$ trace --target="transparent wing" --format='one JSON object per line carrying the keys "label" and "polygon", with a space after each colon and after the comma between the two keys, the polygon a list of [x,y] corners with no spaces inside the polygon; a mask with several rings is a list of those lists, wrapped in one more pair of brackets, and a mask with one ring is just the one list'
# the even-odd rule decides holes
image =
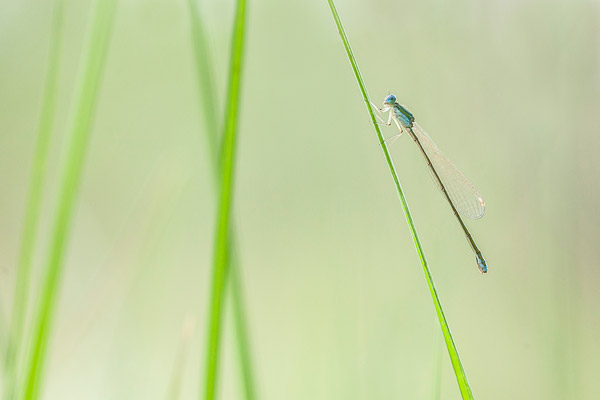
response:
{"label": "transparent wing", "polygon": [[[437,147],[429,136],[418,124],[414,123],[412,130],[420,142],[448,193],[449,196],[458,212],[463,216],[474,219],[479,219],[484,215],[485,209],[485,203],[479,192],[472,184],[456,167]],[[439,185],[434,176],[434,180],[440,189]],[[433,175],[433,171],[429,172]]]}

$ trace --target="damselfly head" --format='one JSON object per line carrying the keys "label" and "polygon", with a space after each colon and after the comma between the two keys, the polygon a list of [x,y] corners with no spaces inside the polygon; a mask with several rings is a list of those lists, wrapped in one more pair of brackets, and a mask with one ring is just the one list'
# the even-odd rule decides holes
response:
{"label": "damselfly head", "polygon": [[390,94],[390,95],[386,97],[384,101],[384,105],[389,106],[393,106],[396,102],[396,96],[392,94]]}

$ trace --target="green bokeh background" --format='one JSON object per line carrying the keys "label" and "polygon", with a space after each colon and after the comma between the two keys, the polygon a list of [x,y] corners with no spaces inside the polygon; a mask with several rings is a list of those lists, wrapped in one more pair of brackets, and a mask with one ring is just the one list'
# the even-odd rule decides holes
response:
{"label": "green bokeh background", "polygon": [[[599,399],[600,337],[598,240],[600,236],[598,134],[600,130],[600,7],[599,1],[462,1],[338,1],[338,8],[372,99],[379,104],[388,93],[395,93],[442,149],[480,190],[488,206],[483,220],[466,221],[489,263],[489,275],[480,276],[472,253],[442,196],[438,193],[413,142],[404,136],[390,147],[474,396],[484,399]],[[249,1],[234,203],[235,219],[257,385],[261,399],[430,399],[438,357],[442,368],[442,399],[460,398],[427,286],[384,159],[325,0]],[[215,206],[192,51],[187,3],[182,0],[121,0],[119,5],[70,238],[44,388],[44,399],[164,399],[182,340],[184,320],[195,321],[184,364],[183,398],[197,398],[202,376]],[[2,341],[6,332],[45,73],[52,5],[49,0],[0,3],[0,298]],[[67,1],[56,119],[36,258],[37,285],[46,250],[73,91],[91,4],[87,1]],[[209,31],[222,110],[228,105],[224,96],[233,8],[232,1],[205,1],[200,6]],[[228,313],[219,390],[222,399],[240,399],[240,380]]]}

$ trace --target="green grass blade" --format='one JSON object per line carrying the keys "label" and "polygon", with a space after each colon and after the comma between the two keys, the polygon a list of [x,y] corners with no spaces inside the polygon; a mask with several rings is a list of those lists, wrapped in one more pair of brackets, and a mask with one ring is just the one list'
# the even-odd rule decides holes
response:
{"label": "green grass blade", "polygon": [[331,11],[356,78],[375,129],[376,133],[396,187],[397,192],[414,242],[415,247],[421,262],[422,266],[436,310],[441,327],[461,393],[463,399],[472,399],[473,396],[469,385],[446,319],[440,302],[437,293],[412,217],[388,149],[372,109],[368,95],[356,61],[335,6],[332,0],[328,0]]}
{"label": "green grass blade", "polygon": [[203,120],[206,125],[206,137],[210,150],[211,160],[216,177],[215,182],[219,183],[219,158],[218,147],[219,139],[218,114],[216,105],[219,104],[216,90],[214,82],[213,63],[211,59],[211,52],[209,48],[202,18],[198,7],[197,0],[188,0],[190,20],[192,44],[195,62],[198,86],[198,90],[201,95],[201,101],[204,113]]}
{"label": "green grass blade", "polygon": [[30,280],[32,260],[39,223],[40,208],[50,141],[55,115],[58,74],[60,67],[60,50],[62,46],[62,39],[64,0],[55,0],[54,5],[46,77],[36,143],[29,184],[29,190],[25,213],[18,263],[16,285],[14,294],[10,326],[5,362],[5,399],[9,400],[14,398],[18,378],[17,373],[20,359],[20,350],[23,345],[23,335],[29,295]]}
{"label": "green grass blade", "polygon": [[64,253],[71,221],[87,143],[106,54],[117,0],[97,0],[93,6],[91,26],[84,50],[82,68],[76,88],[74,112],[69,130],[69,145],[66,161],[61,174],[61,183],[47,261],[46,275],[42,284],[40,298],[36,316],[27,374],[23,399],[37,399],[39,396],[48,342],[61,275]]}
{"label": "green grass blade", "polygon": [[239,97],[241,82],[241,73],[245,27],[246,0],[238,0],[233,28],[231,58],[228,95],[226,96],[228,107],[225,117],[220,174],[221,182],[215,243],[212,288],[208,329],[208,346],[206,356],[205,400],[211,400],[215,398],[216,391],[219,351],[219,345],[221,329],[223,295],[226,281],[228,261],[230,253],[229,249],[230,227],[230,210],[232,201],[236,136],[239,108]]}
{"label": "green grass blade", "polygon": [[230,272],[230,290],[232,294],[232,302],[234,322],[242,376],[244,384],[244,394],[246,400],[252,400],[257,399],[254,375],[252,365],[246,318],[243,298],[241,270],[237,261],[235,249],[232,242],[231,256],[230,260],[232,268]]}
{"label": "green grass blade", "polygon": [[[203,20],[199,11],[196,0],[188,0],[190,11],[190,22],[192,30],[192,41],[199,86],[199,91],[204,110],[205,136],[211,159],[213,182],[215,186],[215,194],[220,191],[220,166],[219,139],[217,123],[218,117],[215,105],[218,101],[213,78],[213,72],[210,48],[207,44]],[[230,222],[229,249],[227,259],[229,263],[227,267],[230,271],[230,292],[232,296],[232,303],[235,333],[237,338],[239,359],[246,400],[255,400],[256,392],[253,375],[251,356],[242,290],[242,284],[239,267],[239,260],[237,256],[234,224]]]}

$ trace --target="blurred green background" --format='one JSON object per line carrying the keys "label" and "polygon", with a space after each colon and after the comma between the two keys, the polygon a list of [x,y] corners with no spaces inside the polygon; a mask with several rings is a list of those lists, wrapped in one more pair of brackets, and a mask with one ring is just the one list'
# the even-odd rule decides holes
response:
{"label": "blurred green background", "polygon": [[[483,277],[452,213],[432,181],[417,149],[408,137],[400,137],[391,150],[474,396],[484,399],[600,399],[597,377],[600,367],[600,271],[598,267],[600,147],[600,3],[596,1],[338,1],[337,6],[373,101],[379,104],[388,93],[395,93],[442,149],[480,190],[488,206],[483,220],[467,222],[488,263],[491,272]],[[325,0],[249,1],[234,211],[258,393],[261,399],[431,399],[438,355],[441,351],[442,398],[460,398],[425,280],[388,170]],[[121,0],[118,9],[69,242],[44,387],[44,399],[165,399],[187,318],[196,322],[184,363],[183,398],[196,398],[201,387],[215,208],[192,50],[187,2],[181,0]],[[14,289],[15,270],[46,67],[52,7],[51,1],[1,2],[0,7],[0,303],[3,342]],[[91,4],[87,0],[66,2],[58,103],[35,266],[38,279],[46,250],[73,91]],[[200,5],[210,35],[221,111],[227,107],[225,95],[233,1],[204,1]],[[228,313],[219,391],[221,399],[240,399],[240,380]]]}

